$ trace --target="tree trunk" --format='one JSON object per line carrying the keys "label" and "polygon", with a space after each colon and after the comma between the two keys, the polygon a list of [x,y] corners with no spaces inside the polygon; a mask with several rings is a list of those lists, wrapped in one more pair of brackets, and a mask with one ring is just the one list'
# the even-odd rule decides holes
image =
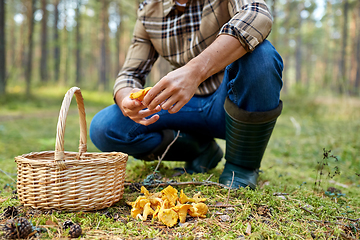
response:
{"label": "tree trunk", "polygon": [[285,17],[283,27],[284,25],[285,31],[286,31],[282,40],[283,40],[283,45],[284,49],[283,60],[284,64],[283,77],[284,84],[283,91],[287,92],[289,88],[289,81],[287,81],[289,76],[290,65],[290,61],[289,36],[290,27],[291,9],[292,9],[291,2],[292,1],[288,0],[286,4],[285,11]]}
{"label": "tree trunk", "polygon": [[81,42],[80,23],[80,12],[81,0],[78,0],[77,4],[76,13],[76,54],[76,85],[80,86],[81,82]]}
{"label": "tree trunk", "polygon": [[107,0],[103,0],[102,5],[101,14],[100,12],[101,23],[100,44],[101,44],[100,49],[101,49],[100,58],[100,76],[99,85],[101,90],[105,90],[107,87],[107,74],[106,67],[107,63],[106,48],[106,39],[107,30],[106,32],[108,22],[106,21],[108,20],[107,16],[108,2]]}
{"label": "tree trunk", "polygon": [[54,78],[57,83],[59,79],[60,65],[60,47],[58,26],[59,18],[59,12],[58,7],[60,0],[55,0],[54,3],[54,36],[53,34],[54,42]]}
{"label": "tree trunk", "polygon": [[272,3],[273,3],[271,8],[272,10],[273,23],[271,32],[272,36],[272,43],[275,48],[277,47],[277,27],[276,23],[277,17],[276,6],[277,0],[273,0]]}
{"label": "tree trunk", "polygon": [[122,9],[121,5],[116,2],[116,4],[117,14],[118,14],[120,19],[118,24],[116,33],[115,38],[115,47],[116,51],[115,66],[116,75],[120,71],[121,63],[120,57],[122,49],[121,46],[120,41],[123,27],[122,29],[123,22],[122,24]]}
{"label": "tree trunk", "polygon": [[0,96],[5,94],[6,86],[6,53],[5,48],[6,50],[5,31],[5,11],[6,13],[5,6],[5,0],[0,0]]}
{"label": "tree trunk", "polygon": [[62,42],[63,45],[62,50],[61,57],[62,55],[61,62],[61,66],[62,84],[66,86],[66,85],[68,81],[68,75],[69,55],[69,36],[68,38],[69,33],[67,29],[67,24],[68,13],[67,15],[68,7],[67,9],[68,2],[67,0],[63,0],[62,2],[64,7],[63,9],[64,17],[64,24],[63,33],[64,31]]}
{"label": "tree trunk", "polygon": [[[356,53],[357,51],[356,58],[356,65],[357,65],[356,69],[355,87],[357,90],[357,92],[359,92],[358,88],[360,87],[360,33],[358,30],[357,32],[357,42]],[[360,3],[358,3],[357,6],[357,24],[356,22],[357,29],[360,29]]]}
{"label": "tree trunk", "polygon": [[338,89],[340,93],[344,93],[346,88],[346,78],[347,80],[346,71],[346,52],[348,36],[348,16],[349,4],[348,0],[344,0],[343,7],[343,17],[344,15],[343,21],[343,25],[341,53],[341,57],[339,67],[339,78]]}
{"label": "tree trunk", "polygon": [[40,70],[40,78],[42,82],[47,82],[48,78],[47,73],[47,11],[46,7],[47,3],[47,0],[41,0],[41,6],[43,15],[42,18],[41,23],[42,27],[41,34],[41,51]]}
{"label": "tree trunk", "polygon": [[33,44],[33,38],[34,22],[34,18],[35,6],[36,0],[31,0],[30,4],[28,6],[28,26],[29,24],[28,31],[28,53],[27,58],[26,77],[25,75],[26,81],[26,95],[28,98],[31,94],[31,90],[32,72],[32,64]]}
{"label": "tree trunk", "polygon": [[349,29],[349,40],[351,41],[350,48],[353,50],[349,52],[350,58],[349,74],[348,79],[349,77],[349,93],[354,95],[357,91],[355,87],[354,89],[355,84],[356,74],[356,68],[357,64],[356,60],[357,56],[357,50],[356,52],[357,46],[357,37],[358,31],[356,31],[357,27],[356,22],[358,17],[357,16],[357,11],[355,3],[351,15],[351,17]]}
{"label": "tree trunk", "polygon": [[302,81],[302,75],[301,71],[302,63],[302,54],[301,50],[302,46],[302,35],[301,33],[302,19],[300,14],[303,9],[304,8],[302,3],[299,3],[298,8],[299,12],[298,10],[298,32],[296,40],[295,59],[295,63],[296,79],[296,83],[301,83]]}

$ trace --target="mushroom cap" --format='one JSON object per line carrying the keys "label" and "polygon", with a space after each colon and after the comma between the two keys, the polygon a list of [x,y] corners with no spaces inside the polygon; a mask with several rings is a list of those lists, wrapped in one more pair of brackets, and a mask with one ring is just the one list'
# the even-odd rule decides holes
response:
{"label": "mushroom cap", "polygon": [[146,221],[146,220],[148,216],[148,215],[152,215],[154,214],[154,210],[151,207],[151,205],[149,201],[148,203],[146,203],[144,207],[143,212],[142,220],[145,221]]}
{"label": "mushroom cap", "polygon": [[141,200],[146,200],[148,199],[144,196],[140,196],[133,202],[127,202],[128,205],[132,206],[132,208],[140,208],[140,204],[139,206]]}
{"label": "mushroom cap", "polygon": [[170,204],[170,206],[175,206],[176,201],[178,200],[178,196],[177,193],[178,191],[176,189],[169,185],[169,186],[164,189],[161,191],[163,195],[162,198],[163,200],[168,199],[168,200]]}
{"label": "mushroom cap", "polygon": [[155,210],[157,206],[160,206],[160,208],[163,202],[164,201],[160,198],[150,198],[149,200],[151,204],[151,205]]}
{"label": "mushroom cap", "polygon": [[149,191],[143,186],[141,186],[141,194],[142,192],[147,199],[150,195]]}
{"label": "mushroom cap", "polygon": [[181,204],[184,204],[188,202],[195,202],[195,200],[186,196],[182,189],[181,190],[179,200]]}
{"label": "mushroom cap", "polygon": [[187,214],[190,207],[192,207],[192,205],[188,204],[182,204],[178,205],[172,208],[175,212],[177,212],[179,219],[179,220],[181,223],[185,223]]}
{"label": "mushroom cap", "polygon": [[132,206],[131,212],[131,216],[135,218],[136,219],[138,218],[138,214],[142,215],[141,214],[145,205],[151,202],[144,196],[139,196],[136,200],[135,202],[128,202],[128,204]]}
{"label": "mushroom cap", "polygon": [[159,220],[160,220],[166,225],[169,227],[172,227],[177,223],[178,219],[178,213],[177,213],[172,209],[162,209],[164,208],[160,209],[158,216]]}
{"label": "mushroom cap", "polygon": [[140,90],[134,93],[131,93],[130,96],[131,99],[140,99],[138,100],[142,101],[144,97],[151,88],[152,87],[147,87],[147,88]]}
{"label": "mushroom cap", "polygon": [[193,197],[195,203],[205,202],[207,199],[205,198],[201,198],[201,192],[197,192],[199,193],[196,193]]}
{"label": "mushroom cap", "polygon": [[207,214],[208,209],[207,205],[203,203],[195,203],[197,204],[192,204],[192,205],[189,209],[189,215],[193,217],[206,217],[206,212]]}
{"label": "mushroom cap", "polygon": [[141,215],[142,209],[140,208],[132,208],[131,211],[131,216],[136,219],[140,216],[137,215]]}

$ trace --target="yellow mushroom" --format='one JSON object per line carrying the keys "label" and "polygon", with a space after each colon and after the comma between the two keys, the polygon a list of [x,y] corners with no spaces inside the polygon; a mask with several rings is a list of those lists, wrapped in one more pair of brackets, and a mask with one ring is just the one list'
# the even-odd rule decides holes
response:
{"label": "yellow mushroom", "polygon": [[151,207],[155,209],[157,208],[157,206],[161,207],[161,206],[163,202],[164,201],[160,198],[150,198],[149,200],[151,204]]}
{"label": "yellow mushroom", "polygon": [[154,213],[153,214],[152,222],[151,223],[153,223],[153,221],[154,221],[157,216],[158,218],[158,214],[161,208],[161,207],[162,206],[158,205]]}
{"label": "yellow mushroom", "polygon": [[177,200],[178,200],[178,196],[177,193],[178,191],[176,189],[169,185],[168,187],[167,187],[161,191],[163,195],[162,199],[164,200],[167,199],[169,201],[170,205],[170,207],[174,207]]}
{"label": "yellow mushroom", "polygon": [[179,220],[181,223],[185,223],[187,214],[190,207],[192,207],[192,205],[188,204],[182,204],[178,205],[172,208],[175,212],[177,212],[179,219]]}
{"label": "yellow mushroom", "polygon": [[201,192],[199,192],[193,196],[194,201],[195,203],[204,202],[208,199],[204,198],[201,198]]}
{"label": "yellow mushroom", "polygon": [[150,195],[149,191],[143,186],[141,186],[141,194],[142,192],[147,199]]}
{"label": "yellow mushroom", "polygon": [[137,207],[138,209],[140,201],[140,200],[145,199],[147,198],[144,196],[140,196],[133,202],[127,202],[128,205],[132,206],[132,208],[136,208]]}
{"label": "yellow mushroom", "polygon": [[148,203],[146,203],[143,210],[143,215],[141,216],[140,214],[140,218],[142,221],[146,221],[148,216],[151,215],[155,214],[154,213],[154,210],[151,208],[150,203],[149,201]]}
{"label": "yellow mushroom", "polygon": [[195,202],[195,200],[186,196],[184,193],[182,189],[181,190],[179,200],[181,204],[184,204],[188,202]]}
{"label": "yellow mushroom", "polygon": [[170,209],[162,209],[164,210],[160,210],[158,216],[159,220],[160,220],[166,225],[169,227],[173,227],[177,222],[178,218],[178,215],[174,210]]}
{"label": "yellow mushroom", "polygon": [[163,203],[159,211],[158,216],[159,220],[169,227],[170,227],[174,226],[177,222],[178,218],[178,214],[172,209],[168,209],[164,208],[164,207],[168,201],[167,198]]}
{"label": "yellow mushroom", "polygon": [[134,93],[131,93],[130,96],[131,99],[137,99],[141,101],[142,101],[144,97],[151,88],[152,87],[147,87],[147,88],[140,90]]}
{"label": "yellow mushroom", "polygon": [[136,219],[138,218],[138,214],[142,215],[141,214],[145,205],[151,202],[144,196],[139,196],[136,200],[135,202],[128,202],[127,204],[131,205],[132,207],[131,212],[131,216]]}
{"label": "yellow mushroom", "polygon": [[192,205],[189,209],[189,215],[193,217],[200,217],[205,218],[207,213],[208,209],[207,205],[203,203],[195,203],[197,204],[192,204]]}
{"label": "yellow mushroom", "polygon": [[132,208],[131,211],[131,216],[136,219],[140,216],[141,216],[142,210],[141,208]]}
{"label": "yellow mushroom", "polygon": [[[167,187],[160,192],[155,193],[151,193],[142,185],[141,191],[144,195],[139,197],[133,202],[128,202],[126,203],[132,206],[131,212],[131,216],[137,219],[141,219],[142,221],[146,221],[148,216],[152,214],[152,219],[151,224],[157,218],[162,222],[169,227],[172,227],[177,224],[178,220],[183,224],[186,220],[187,214],[193,217],[205,217],[208,210],[207,204],[202,203],[208,199],[204,198],[201,198],[201,192],[195,194],[193,198],[188,198],[184,193],[182,189],[180,193],[180,197],[178,197],[178,191],[171,186]],[[191,205],[185,203],[192,203]],[[175,206],[176,202],[178,204]]]}
{"label": "yellow mushroom", "polygon": [[150,200],[148,199],[142,199],[139,201],[139,205],[137,205],[141,208],[145,208],[143,207],[148,203],[150,203]]}

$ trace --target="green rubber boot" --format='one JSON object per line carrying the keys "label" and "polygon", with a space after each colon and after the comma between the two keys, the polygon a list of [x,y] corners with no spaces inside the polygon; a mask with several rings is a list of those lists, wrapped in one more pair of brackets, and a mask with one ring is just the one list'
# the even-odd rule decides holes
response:
{"label": "green rubber boot", "polygon": [[227,98],[224,105],[226,116],[226,151],[225,155],[226,163],[223,172],[219,178],[219,182],[232,188],[247,187],[247,186],[254,190],[256,188],[257,180],[261,161],[271,135],[276,122],[277,118],[281,113],[282,107],[282,101],[280,101],[279,106],[272,110],[265,112],[248,112],[241,109]]}
{"label": "green rubber boot", "polygon": [[[184,169],[182,168],[178,168],[179,171],[183,171],[191,174],[196,173],[204,173],[216,167],[221,160],[223,156],[223,151],[218,145],[213,138],[198,136],[200,137],[189,134],[180,132],[179,136],[173,144],[171,145],[163,159],[163,160],[174,161],[186,161]],[[175,139],[177,135],[177,131],[167,129],[162,131],[163,139],[159,146],[156,147],[151,153],[139,158],[148,161],[152,161],[160,159],[163,154],[166,150],[170,143]]]}

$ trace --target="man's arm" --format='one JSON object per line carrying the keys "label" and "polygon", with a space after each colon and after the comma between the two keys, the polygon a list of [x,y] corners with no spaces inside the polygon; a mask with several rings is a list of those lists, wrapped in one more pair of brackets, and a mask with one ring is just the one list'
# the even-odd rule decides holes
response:
{"label": "man's arm", "polygon": [[133,41],[128,51],[124,65],[118,76],[114,85],[114,100],[124,115],[136,122],[145,125],[153,124],[158,119],[157,115],[150,118],[146,119],[149,115],[154,114],[162,109],[159,107],[152,110],[147,109],[139,100],[131,100],[129,97],[130,93],[138,91],[144,86],[146,77],[150,71],[154,63],[158,59],[158,54],[154,48],[140,20],[137,20],[134,31]]}
{"label": "man's arm", "polygon": [[218,36],[216,40],[212,44],[196,57],[191,60],[184,66],[171,72],[161,79],[147,94],[144,98],[143,103],[148,109],[153,110],[157,108],[160,105],[162,109],[168,110],[171,113],[177,113],[193,96],[198,86],[209,77],[223,69],[228,65],[246,54],[246,51],[239,41],[239,40],[231,36],[222,34]]}

